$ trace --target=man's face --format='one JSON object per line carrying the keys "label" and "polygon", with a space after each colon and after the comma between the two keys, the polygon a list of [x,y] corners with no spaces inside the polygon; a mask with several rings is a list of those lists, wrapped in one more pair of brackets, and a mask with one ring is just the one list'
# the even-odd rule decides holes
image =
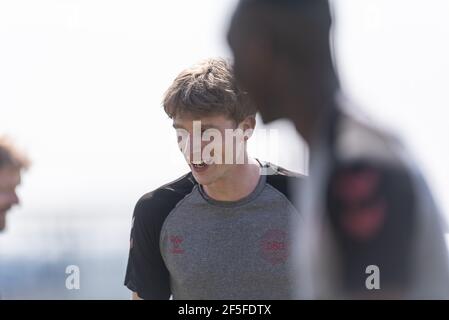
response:
{"label": "man's face", "polygon": [[251,30],[251,26],[259,16],[256,14],[252,14],[246,11],[238,13],[232,20],[228,35],[228,41],[233,53],[234,59],[234,67],[235,75],[238,80],[251,96],[256,104],[264,122],[267,123],[278,119],[283,116],[279,111],[279,107],[276,101],[276,69],[273,58],[272,49],[263,32],[257,33]]}
{"label": "man's face", "polygon": [[218,115],[203,117],[195,117],[191,115],[182,115],[174,118],[173,125],[177,132],[179,146],[197,182],[202,185],[209,185],[226,176],[233,164],[239,163],[237,159],[245,153],[246,147],[244,143],[244,136],[230,137],[230,134],[241,133],[249,128],[245,125],[245,121],[238,126],[235,121],[223,115]]}
{"label": "man's face", "polygon": [[0,231],[4,229],[6,225],[6,215],[9,210],[15,205],[19,204],[19,199],[16,193],[16,189],[20,182],[20,170],[15,168],[10,167],[0,168]]}

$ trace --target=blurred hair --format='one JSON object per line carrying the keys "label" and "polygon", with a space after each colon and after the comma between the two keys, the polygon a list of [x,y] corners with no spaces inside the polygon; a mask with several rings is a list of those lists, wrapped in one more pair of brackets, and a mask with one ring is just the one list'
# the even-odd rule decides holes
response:
{"label": "blurred hair", "polygon": [[[328,0],[241,0],[233,18],[239,21],[239,25],[244,24],[246,29],[248,29],[255,35],[269,38],[274,50],[282,52],[291,56],[292,60],[298,60],[307,53],[311,55],[311,58],[316,57],[317,61],[322,61],[320,55],[320,51],[325,52],[330,48],[330,35],[332,23],[332,11]],[[234,30],[236,33],[240,30]]]}
{"label": "blurred hair", "polygon": [[163,104],[164,109],[171,119],[178,115],[187,114],[195,116],[225,115],[239,123],[249,116],[257,114],[257,109],[250,99],[247,93],[238,86],[234,76],[233,69],[226,60],[218,58],[219,59],[208,59],[197,64],[181,72],[176,78],[164,95]]}
{"label": "blurred hair", "polygon": [[328,0],[241,0],[234,14],[227,40],[232,44],[234,37],[241,38],[240,42],[252,39],[257,39],[259,43],[263,43],[266,50],[270,50],[275,57],[288,62],[292,74],[305,75],[312,80],[317,79],[328,87],[331,93],[340,87],[337,72],[334,62],[333,36],[333,12],[331,4]]}
{"label": "blurred hair", "polygon": [[24,169],[28,169],[30,165],[29,159],[15,147],[11,141],[6,137],[0,136],[0,169],[7,167],[11,167],[19,170]]}

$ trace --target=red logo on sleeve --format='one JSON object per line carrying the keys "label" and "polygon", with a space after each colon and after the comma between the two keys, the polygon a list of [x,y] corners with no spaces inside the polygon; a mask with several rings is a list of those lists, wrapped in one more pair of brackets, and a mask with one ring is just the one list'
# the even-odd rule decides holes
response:
{"label": "red logo on sleeve", "polygon": [[379,192],[379,185],[381,180],[381,176],[378,171],[368,168],[355,172],[343,172],[338,175],[334,185],[334,193],[340,204],[340,224],[345,233],[359,240],[368,240],[377,234],[381,229],[384,224],[386,217],[387,205],[385,200]]}

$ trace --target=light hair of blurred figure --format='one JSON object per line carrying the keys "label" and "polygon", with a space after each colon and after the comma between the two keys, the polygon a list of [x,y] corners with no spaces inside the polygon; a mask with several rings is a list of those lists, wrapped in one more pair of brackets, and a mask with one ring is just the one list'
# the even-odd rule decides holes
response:
{"label": "light hair of blurred figure", "polygon": [[[228,38],[234,57],[236,76],[255,101],[265,123],[282,118],[290,119],[310,147],[310,175],[305,188],[297,192],[300,212],[305,222],[297,230],[296,255],[297,298],[449,298],[448,254],[445,242],[441,216],[423,177],[412,158],[397,138],[373,122],[348,102],[342,94],[337,73],[333,63],[332,36],[332,12],[327,0],[241,0],[231,22]],[[370,283],[369,273],[377,269],[379,283]]]}
{"label": "light hair of blurred figure", "polygon": [[6,217],[11,208],[19,204],[20,200],[17,194],[16,190],[21,182],[21,175],[23,171],[29,168],[30,163],[27,157],[16,148],[10,140],[5,137],[0,137],[0,231],[3,231],[6,227]]}

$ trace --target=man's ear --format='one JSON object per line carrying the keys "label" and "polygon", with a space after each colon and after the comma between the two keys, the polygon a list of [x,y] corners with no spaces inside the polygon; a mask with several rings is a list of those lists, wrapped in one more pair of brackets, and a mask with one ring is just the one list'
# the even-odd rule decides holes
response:
{"label": "man's ear", "polygon": [[252,135],[256,125],[256,119],[254,115],[246,117],[242,122],[241,122],[239,126],[245,133],[245,140],[248,140]]}
{"label": "man's ear", "polygon": [[247,117],[248,123],[249,121],[250,129],[254,130],[256,126],[256,116],[254,115]]}

